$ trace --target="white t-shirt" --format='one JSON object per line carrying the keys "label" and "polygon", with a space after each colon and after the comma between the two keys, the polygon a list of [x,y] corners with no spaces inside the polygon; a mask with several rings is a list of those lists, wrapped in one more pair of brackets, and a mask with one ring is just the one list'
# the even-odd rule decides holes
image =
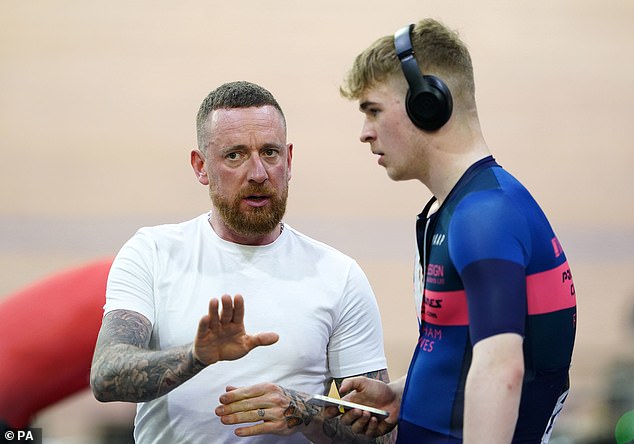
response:
{"label": "white t-shirt", "polygon": [[232,432],[236,427],[222,425],[214,411],[226,386],[247,386],[262,382],[272,382],[288,388],[310,393],[327,393],[330,378],[341,378],[386,368],[381,324],[377,304],[366,276],[355,261],[335,249],[308,237],[286,225],[282,233],[273,243],[263,246],[246,246],[224,241],[209,226],[207,213],[187,222],[140,229],[123,247],[115,259],[108,279],[105,313],[118,309],[133,310],[147,317],[153,326],[150,347],[158,350],[192,343],[199,319],[208,312],[208,302],[213,297],[241,294],[245,301],[245,327],[248,333],[274,331],[281,337],[275,345],[256,348],[240,360],[219,362],[208,367],[191,379],[164,396],[138,405],[135,423],[135,439],[140,443],[245,443],[308,442],[300,432],[287,437],[269,435],[240,439]]}

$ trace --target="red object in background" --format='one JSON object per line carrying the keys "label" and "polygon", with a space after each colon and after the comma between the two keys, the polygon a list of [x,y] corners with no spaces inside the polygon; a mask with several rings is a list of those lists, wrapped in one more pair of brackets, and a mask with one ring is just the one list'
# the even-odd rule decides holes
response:
{"label": "red object in background", "polygon": [[113,259],[93,262],[49,276],[0,300],[0,422],[4,422],[11,427],[20,428],[28,426],[37,412],[89,386],[89,376],[93,353],[102,318],[107,276]]}

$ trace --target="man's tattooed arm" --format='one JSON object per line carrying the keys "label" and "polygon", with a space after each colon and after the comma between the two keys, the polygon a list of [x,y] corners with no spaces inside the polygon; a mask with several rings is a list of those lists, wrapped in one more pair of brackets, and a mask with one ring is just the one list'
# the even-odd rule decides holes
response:
{"label": "man's tattooed arm", "polygon": [[301,425],[308,426],[314,418],[320,415],[321,409],[314,405],[307,403],[307,396],[294,390],[282,388],[283,393],[290,399],[288,407],[284,411],[284,418],[287,428],[290,429]]}
{"label": "man's tattooed arm", "polygon": [[152,328],[148,319],[136,312],[124,310],[115,310],[105,315],[98,338],[92,363],[90,383],[95,397],[102,402],[116,401],[142,402],[157,398],[167,393],[192,377],[203,369],[205,365],[193,357],[191,345],[160,351],[153,351],[148,349]]}

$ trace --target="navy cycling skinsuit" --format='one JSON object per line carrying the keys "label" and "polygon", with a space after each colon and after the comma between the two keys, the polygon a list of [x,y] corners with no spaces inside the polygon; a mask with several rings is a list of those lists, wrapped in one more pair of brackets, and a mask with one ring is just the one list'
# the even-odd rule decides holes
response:
{"label": "navy cycling skinsuit", "polygon": [[420,335],[409,370],[403,396],[398,426],[398,443],[462,443],[465,380],[471,361],[472,347],[476,342],[496,334],[512,332],[523,336],[525,371],[518,417],[513,443],[545,443],[568,392],[570,365],[576,326],[576,299],[572,277],[565,254],[545,215],[526,189],[490,156],[477,162],[466,171],[437,212],[427,217],[433,198],[417,220],[418,257],[415,276],[416,295],[420,309]]}

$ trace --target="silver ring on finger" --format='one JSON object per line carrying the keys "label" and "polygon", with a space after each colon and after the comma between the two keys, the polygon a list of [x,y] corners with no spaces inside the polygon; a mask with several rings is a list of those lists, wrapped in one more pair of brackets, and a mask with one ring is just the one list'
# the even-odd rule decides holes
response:
{"label": "silver ring on finger", "polygon": [[264,409],[260,408],[258,409],[257,410],[257,415],[261,418],[263,418],[265,416],[265,412]]}

